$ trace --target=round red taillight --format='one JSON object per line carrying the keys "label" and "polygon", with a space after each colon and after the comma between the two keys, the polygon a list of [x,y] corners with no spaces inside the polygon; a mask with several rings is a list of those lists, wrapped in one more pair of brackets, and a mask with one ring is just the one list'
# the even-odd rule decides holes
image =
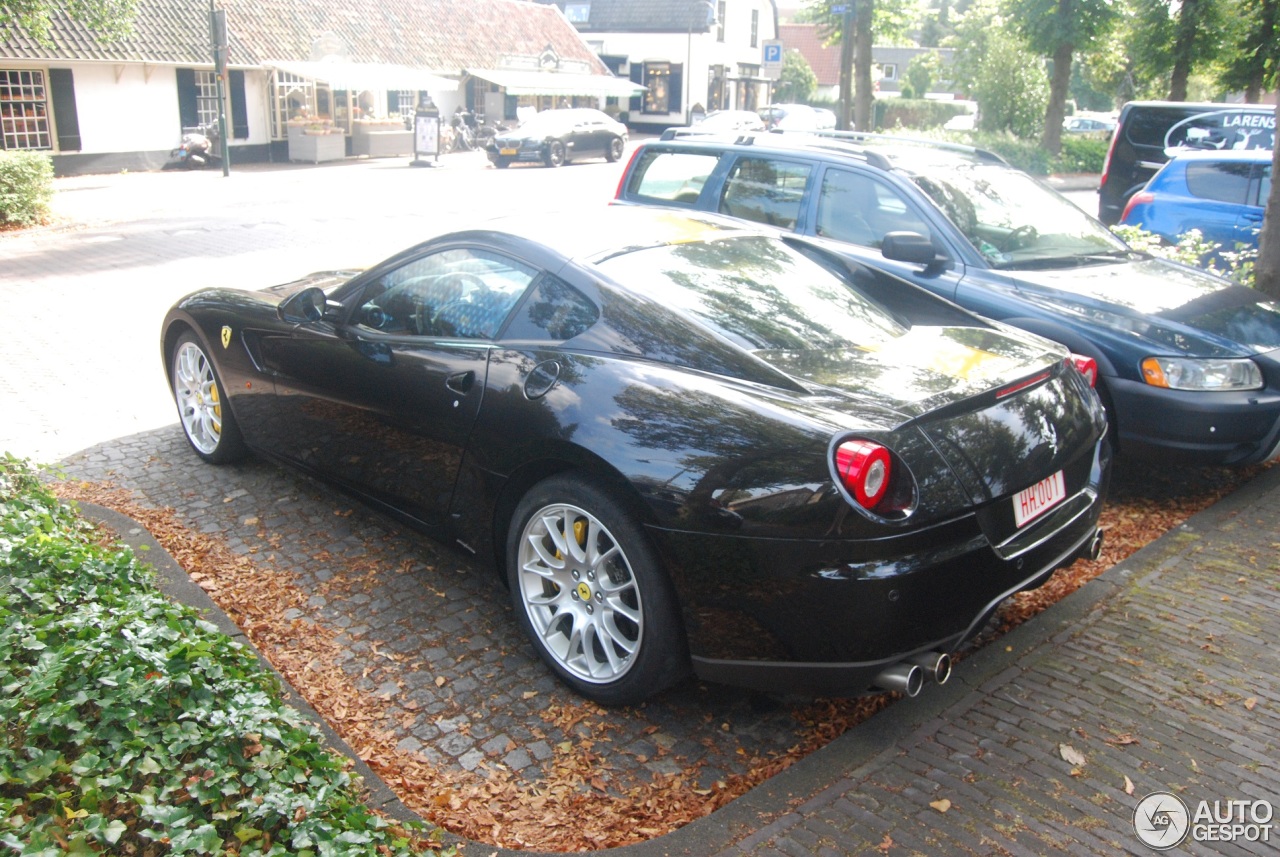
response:
{"label": "round red taillight", "polygon": [[888,450],[880,444],[864,440],[851,440],[838,445],[835,454],[836,469],[843,484],[861,506],[869,510],[875,507],[884,496],[889,486],[891,474],[891,463]]}

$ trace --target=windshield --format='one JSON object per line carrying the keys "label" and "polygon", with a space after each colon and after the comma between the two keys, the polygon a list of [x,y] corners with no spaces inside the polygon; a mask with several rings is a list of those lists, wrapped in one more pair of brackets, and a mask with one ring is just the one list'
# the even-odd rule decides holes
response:
{"label": "windshield", "polygon": [[1026,174],[1010,168],[981,164],[957,164],[951,161],[942,172],[913,174],[912,180],[958,228],[992,267],[1006,269],[1068,266],[1128,256],[1128,246],[1068,200],[1048,190]]}
{"label": "windshield", "polygon": [[598,263],[598,267],[614,279],[657,302],[697,319],[707,328],[751,351],[872,349],[907,332],[880,305],[854,291],[848,282],[778,239],[750,236],[661,246],[623,253]]}

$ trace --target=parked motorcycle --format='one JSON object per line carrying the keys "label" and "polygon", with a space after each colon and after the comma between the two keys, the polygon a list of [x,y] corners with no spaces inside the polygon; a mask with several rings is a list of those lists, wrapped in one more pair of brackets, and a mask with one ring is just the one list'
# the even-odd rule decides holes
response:
{"label": "parked motorcycle", "polygon": [[172,165],[188,169],[197,169],[219,160],[215,129],[205,126],[193,128],[184,128],[180,145],[171,151],[170,156]]}

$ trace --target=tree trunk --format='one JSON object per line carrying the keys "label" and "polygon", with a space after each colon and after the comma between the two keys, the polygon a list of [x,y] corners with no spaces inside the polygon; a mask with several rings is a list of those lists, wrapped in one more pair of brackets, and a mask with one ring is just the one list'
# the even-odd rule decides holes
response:
{"label": "tree trunk", "polygon": [[[1255,285],[1258,290],[1275,299],[1280,299],[1280,182],[1273,182],[1267,199],[1264,219],[1260,235],[1260,251],[1255,267]],[[1280,147],[1274,147],[1273,156],[1273,175],[1280,175]],[[1277,98],[1277,117],[1280,118],[1280,98]]]}
{"label": "tree trunk", "polygon": [[1070,44],[1060,44],[1053,54],[1053,72],[1050,82],[1050,90],[1045,119],[1045,125],[1041,144],[1041,148],[1055,155],[1060,154],[1063,121],[1065,116],[1065,105],[1069,91],[1072,59],[1074,46]]}
{"label": "tree trunk", "polygon": [[872,103],[873,99],[871,70],[872,58],[874,0],[857,0],[857,10],[854,70],[854,121],[855,129],[861,131],[872,131]]}
{"label": "tree trunk", "polygon": [[853,74],[854,40],[853,26],[854,18],[851,1],[843,18],[840,57],[839,96],[839,110],[837,118],[837,129],[842,130],[853,130],[851,119],[853,95]]}
{"label": "tree trunk", "polygon": [[1196,31],[1200,14],[1199,0],[1183,0],[1177,21],[1175,42],[1172,48],[1174,62],[1171,77],[1168,101],[1187,101],[1188,80],[1192,69],[1192,58],[1195,47]]}

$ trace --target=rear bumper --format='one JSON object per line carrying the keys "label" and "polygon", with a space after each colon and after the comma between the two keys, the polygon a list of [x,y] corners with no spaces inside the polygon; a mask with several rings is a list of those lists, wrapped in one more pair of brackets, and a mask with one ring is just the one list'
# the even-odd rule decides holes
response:
{"label": "rear bumper", "polygon": [[1118,424],[1118,448],[1123,455],[1185,465],[1244,465],[1262,462],[1276,456],[1280,442],[1280,394],[1270,389],[1239,392],[1203,393],[1170,390],[1109,377],[1106,381],[1115,408]]}
{"label": "rear bumper", "polygon": [[[1085,498],[1058,519],[1048,515],[1032,547],[1004,559],[983,533],[976,513],[916,532],[867,541],[752,539],[658,530],[654,534],[672,569],[685,613],[694,670],[703,679],[766,690],[823,695],[856,695],[867,691],[883,669],[921,652],[949,652],[978,632],[1005,597],[1042,583],[1052,572],[1091,551],[1110,466],[1110,447],[1104,438],[1096,447],[1086,483],[1074,486],[1068,499]],[[1011,503],[1007,496],[995,504]]]}

